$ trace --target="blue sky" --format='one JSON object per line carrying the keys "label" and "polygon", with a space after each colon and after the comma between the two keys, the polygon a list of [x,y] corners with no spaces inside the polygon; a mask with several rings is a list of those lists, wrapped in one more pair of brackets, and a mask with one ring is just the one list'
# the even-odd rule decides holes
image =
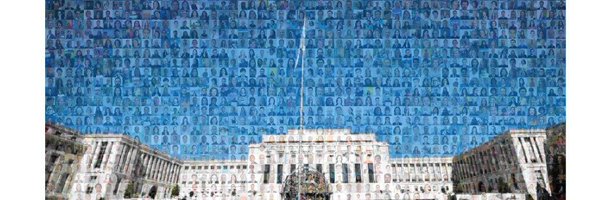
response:
{"label": "blue sky", "polygon": [[[564,6],[557,2],[535,3],[520,0],[515,3],[484,1],[476,5],[471,2],[444,5],[445,0],[408,4],[377,3],[323,4],[310,0],[303,6],[272,1],[270,5],[205,1],[191,3],[160,1],[158,5],[150,2],[137,5],[93,4],[68,0],[64,4],[47,0],[46,29],[46,119],[86,133],[118,133],[127,134],[153,147],[183,158],[194,159],[243,159],[249,143],[258,143],[262,134],[284,134],[289,128],[299,128],[301,64],[305,66],[304,112],[306,128],[350,128],[354,132],[375,132],[380,141],[389,141],[392,157],[412,157],[453,155],[484,142],[501,132],[513,128],[543,128],[565,121],[565,34]],[[307,52],[304,59],[296,63],[303,16],[307,18]]]}

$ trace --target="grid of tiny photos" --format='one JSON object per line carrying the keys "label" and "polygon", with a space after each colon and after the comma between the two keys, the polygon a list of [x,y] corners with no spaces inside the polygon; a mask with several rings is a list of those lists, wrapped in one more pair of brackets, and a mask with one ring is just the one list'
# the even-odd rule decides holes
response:
{"label": "grid of tiny photos", "polygon": [[[260,142],[262,134],[282,134],[300,125],[300,65],[304,63],[304,115],[305,129],[348,128],[355,132],[376,132],[378,141],[389,141],[392,157],[417,157],[453,155],[475,146],[510,128],[543,128],[565,121],[565,1],[420,0],[394,1],[308,1],[228,0],[224,1],[130,0],[46,0],[46,120],[65,125],[85,133],[123,133],[153,147],[185,159],[238,159],[247,154],[248,144]],[[304,18],[307,22],[305,59],[297,59]]]}

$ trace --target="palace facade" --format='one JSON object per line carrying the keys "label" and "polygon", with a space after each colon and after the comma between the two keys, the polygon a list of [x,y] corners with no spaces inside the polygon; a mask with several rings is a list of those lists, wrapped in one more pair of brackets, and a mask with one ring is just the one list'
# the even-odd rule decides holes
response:
{"label": "palace facade", "polygon": [[85,153],[79,164],[78,171],[75,176],[69,199],[116,199],[146,197],[153,197],[157,199],[165,199],[171,197],[171,191],[178,182],[182,161],[160,152],[138,142],[125,135],[115,134],[93,134],[81,136],[80,140],[86,147]]}
{"label": "palace facade", "polygon": [[85,148],[84,144],[78,140],[80,136],[77,132],[58,126],[49,126],[47,125],[45,129],[45,195],[47,199],[62,199],[67,198],[73,184],[75,175],[78,171],[78,166],[84,154]]}
{"label": "palace facade", "polygon": [[539,192],[549,192],[550,188],[546,164],[546,157],[544,149],[544,143],[546,139],[546,130],[511,130],[479,146],[454,157],[453,162],[453,182],[457,193],[477,194],[490,193],[520,193],[529,194],[535,199]]}
{"label": "palace facade", "polygon": [[[283,199],[310,190],[317,199],[400,199],[404,198],[431,199],[446,199],[448,194],[452,193],[451,177],[452,173],[451,158],[414,158],[394,159],[390,158],[388,144],[376,141],[374,134],[352,134],[346,129],[328,129],[324,130],[290,130],[287,135],[264,135],[262,143],[250,145],[248,160],[240,161],[196,161],[184,162],[184,171],[181,175],[182,196],[193,199]],[[323,180],[313,185],[301,183],[299,191],[290,191],[285,189],[294,183],[294,172],[304,171],[308,173],[315,172],[312,180]]]}
{"label": "palace facade", "polygon": [[[390,158],[388,143],[376,140],[375,134],[365,133],[352,133],[347,129],[314,130],[289,130],[287,135],[262,135],[262,143],[250,144],[247,160],[180,160],[140,143],[125,135],[115,134],[99,134],[83,135],[75,134],[74,141],[80,144],[82,153],[70,180],[65,182],[67,191],[60,191],[72,199],[113,199],[147,197],[159,199],[178,198],[195,199],[289,199],[301,196],[311,199],[447,199],[454,194],[461,199],[487,199],[491,197],[499,199],[524,199],[526,193],[534,197],[540,187],[549,191],[549,186],[544,149],[545,130],[511,130],[482,145],[454,157]],[[56,125],[46,125],[52,128]]]}

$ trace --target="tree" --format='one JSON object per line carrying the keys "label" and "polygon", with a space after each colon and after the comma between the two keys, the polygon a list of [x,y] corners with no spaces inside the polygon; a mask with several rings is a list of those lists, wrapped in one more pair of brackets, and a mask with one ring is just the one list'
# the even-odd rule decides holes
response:
{"label": "tree", "polygon": [[176,185],[172,188],[171,193],[171,197],[175,197],[179,196],[180,190],[179,186],[177,185]]}
{"label": "tree", "polygon": [[129,183],[128,184],[124,194],[124,198],[132,198],[134,193],[134,189],[133,184]]}

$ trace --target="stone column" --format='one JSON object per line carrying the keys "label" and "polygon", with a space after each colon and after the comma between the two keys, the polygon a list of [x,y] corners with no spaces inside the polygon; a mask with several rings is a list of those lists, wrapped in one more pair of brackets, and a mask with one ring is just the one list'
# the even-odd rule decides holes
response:
{"label": "stone column", "polygon": [[161,175],[159,180],[162,181],[164,181],[164,178],[166,174],[166,170],[167,164],[168,164],[166,160],[163,160],[163,166],[161,168]]}
{"label": "stone column", "polygon": [[101,157],[99,160],[98,158],[100,151],[100,150],[102,147],[102,141],[98,141],[97,143],[97,147],[95,152],[93,156],[92,157],[92,166],[90,167],[95,168],[93,167],[97,164],[95,163],[101,162]]}
{"label": "stone column", "polygon": [[120,168],[122,172],[126,173],[128,171],[129,167],[130,160],[135,149],[131,146],[128,145],[128,150],[126,154],[121,167]]}
{"label": "stone column", "polygon": [[163,164],[161,168],[160,179],[158,180],[163,181],[164,179],[167,165],[168,164],[166,160],[163,160]]}
{"label": "stone column", "polygon": [[149,162],[149,158],[148,154],[144,153],[142,154],[143,156],[143,169],[142,169],[144,172],[144,178],[145,178],[147,173],[146,173],[148,168]]}
{"label": "stone column", "polygon": [[164,175],[163,180],[164,181],[168,183],[169,182],[169,178],[171,166],[171,162],[169,162],[171,161],[167,162],[167,164]]}
{"label": "stone column", "polygon": [[157,165],[155,167],[154,180],[158,181],[160,179],[158,179],[160,174],[161,168],[163,161],[161,158],[157,157]]}
{"label": "stone column", "polygon": [[174,174],[174,180],[173,182],[177,183],[178,181],[179,176],[180,172],[181,166],[177,166]]}
{"label": "stone column", "polygon": [[168,171],[170,166],[170,161],[166,161],[163,173],[162,181],[168,183],[167,181],[168,179],[168,173],[169,175]]}
{"label": "stone column", "polygon": [[162,169],[164,169],[165,161],[162,159],[160,159],[160,164],[158,168],[157,179],[156,177],[157,181],[161,182],[159,181],[161,181],[164,170]]}
{"label": "stone column", "polygon": [[153,169],[157,170],[154,172],[154,180],[158,181],[158,179],[160,176],[160,169],[162,166],[162,162],[163,162],[161,158],[158,158],[158,162],[156,162],[156,167]]}
{"label": "stone column", "polygon": [[93,150],[91,154],[89,154],[88,158],[89,160],[87,169],[92,169],[94,165],[95,161],[95,158],[99,152],[99,144],[101,144],[97,141],[95,142],[93,142]]}
{"label": "stone column", "polygon": [[102,159],[100,168],[105,169],[106,169],[106,167],[108,163],[108,161],[110,157],[111,150],[113,146],[114,141],[113,143],[112,141],[110,142],[109,142],[106,149],[105,148],[105,153]]}
{"label": "stone column", "polygon": [[115,159],[115,163],[114,166],[115,170],[120,172],[120,169],[122,165],[122,162],[125,156],[127,149],[126,150],[127,145],[124,144],[119,146],[120,148],[121,149],[116,152],[118,152],[117,156],[119,157]]}
{"label": "stone column", "polygon": [[169,181],[172,183],[174,183],[174,179],[176,167],[177,167],[175,163],[172,163],[172,166],[170,172]]}
{"label": "stone column", "polygon": [[137,149],[132,148],[130,153],[129,154],[125,163],[125,167],[124,172],[129,174],[132,168],[132,164],[133,164],[138,152]]}
{"label": "stone column", "polygon": [[173,174],[173,163],[171,162],[169,162],[169,169],[167,171],[167,182],[171,183],[169,182],[171,182],[171,177]]}
{"label": "stone column", "polygon": [[128,146],[128,151],[127,156],[123,162],[123,164],[122,171],[126,173],[128,172],[130,167],[129,165],[131,162],[131,160],[135,154],[136,150],[133,146]]}
{"label": "stone column", "polygon": [[165,172],[163,177],[163,181],[167,182],[168,184],[169,180],[169,170],[171,170],[171,161],[169,161],[168,160],[167,165],[165,168]]}
{"label": "stone column", "polygon": [[177,166],[174,162],[173,164],[173,167],[171,171],[172,175],[171,173],[171,179],[170,181],[174,183],[176,183],[175,181],[177,173],[176,174]]}
{"label": "stone column", "polygon": [[520,146],[522,147],[521,150],[524,151],[523,154],[525,158],[526,162],[531,162],[531,157],[532,159],[531,155],[530,155],[528,150],[523,141],[523,138],[521,137],[518,138]]}
{"label": "stone column", "polygon": [[119,161],[118,170],[119,172],[123,172],[126,166],[127,160],[131,153],[132,149],[129,145],[126,144],[125,143],[123,148],[126,150],[124,150],[122,156],[121,154],[121,159]]}
{"label": "stone column", "polygon": [[172,173],[171,182],[176,183],[176,179],[178,175],[177,171],[178,167],[179,166],[174,163],[173,170],[172,168]]}
{"label": "stone column", "polygon": [[147,163],[145,177],[146,179],[150,179],[150,174],[151,176],[152,169],[154,162],[154,157],[153,157],[149,154],[147,154]]}
{"label": "stone column", "polygon": [[165,179],[164,177],[165,182],[169,182],[170,175],[171,175],[170,171],[172,168],[172,163],[173,162],[169,161],[165,172]]}
{"label": "stone column", "polygon": [[155,175],[157,170],[156,169],[159,162],[159,161],[158,157],[154,156],[153,157],[153,164],[151,170],[151,174],[150,179],[155,180]]}
{"label": "stone column", "polygon": [[165,160],[164,163],[164,165],[162,169],[163,169],[161,175],[161,181],[165,181],[167,173],[168,167],[168,163],[169,165],[168,161]]}
{"label": "stone column", "polygon": [[538,158],[536,159],[538,162],[542,162],[542,160],[540,159],[542,159],[540,154],[539,153],[537,148],[537,144],[535,140],[535,137],[529,137],[530,143],[529,143],[533,153],[535,154],[534,157],[534,158]]}
{"label": "stone column", "polygon": [[544,148],[544,143],[542,141],[544,140],[540,137],[535,137],[533,138],[538,150],[541,151],[540,154],[541,157],[540,160],[545,163],[546,162]]}
{"label": "stone column", "polygon": [[170,183],[172,183],[172,177],[174,173],[173,174],[174,167],[174,163],[171,162],[170,165],[168,172],[168,176],[167,181]]}

